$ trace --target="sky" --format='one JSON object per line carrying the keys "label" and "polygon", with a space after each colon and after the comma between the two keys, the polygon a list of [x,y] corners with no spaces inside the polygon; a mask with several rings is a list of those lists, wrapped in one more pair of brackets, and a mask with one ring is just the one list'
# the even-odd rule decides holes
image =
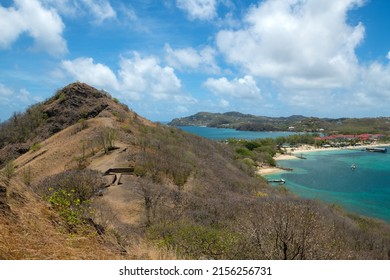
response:
{"label": "sky", "polygon": [[153,121],[168,121],[174,118],[188,116],[201,111],[214,112],[236,111],[261,116],[282,116],[299,115],[334,118],[343,117],[369,117],[390,116],[390,1],[380,0],[175,0],[0,0],[0,121],[6,120],[15,112],[22,112],[31,104],[43,101],[68,84],[76,81],[85,82],[99,89],[103,89],[141,115]]}

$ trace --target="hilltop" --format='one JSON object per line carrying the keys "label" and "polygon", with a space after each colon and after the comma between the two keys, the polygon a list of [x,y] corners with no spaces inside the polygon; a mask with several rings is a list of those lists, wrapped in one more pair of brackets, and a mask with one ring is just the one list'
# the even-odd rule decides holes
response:
{"label": "hilltop", "polygon": [[344,213],[341,209],[294,197],[285,188],[270,188],[264,179],[255,175],[246,158],[238,160],[236,151],[228,145],[207,140],[174,128],[154,123],[140,116],[108,94],[82,83],[75,83],[58,90],[53,97],[28,109],[0,125],[0,152],[3,168],[0,175],[0,259],[388,259],[390,250],[390,227],[382,222]]}
{"label": "hilltop", "polygon": [[200,112],[191,116],[174,119],[168,124],[174,126],[204,126],[222,128],[231,128],[239,130],[252,131],[285,131],[308,132],[320,132],[332,134],[350,134],[373,133],[383,133],[388,134],[390,131],[390,119],[385,117],[373,118],[339,118],[335,119],[327,118],[307,117],[300,115],[295,115],[288,117],[276,117],[256,116],[248,114],[243,114],[238,112],[216,113]]}

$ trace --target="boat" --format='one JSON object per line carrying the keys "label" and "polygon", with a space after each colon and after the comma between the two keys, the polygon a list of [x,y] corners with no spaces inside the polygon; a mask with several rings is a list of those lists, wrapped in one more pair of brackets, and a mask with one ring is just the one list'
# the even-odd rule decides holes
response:
{"label": "boat", "polygon": [[283,179],[271,179],[273,180],[268,180],[269,183],[277,183],[284,184],[285,182],[285,180]]}
{"label": "boat", "polygon": [[369,147],[365,149],[365,151],[372,152],[388,153],[387,152],[387,148],[381,148],[373,147]]}
{"label": "boat", "polygon": [[351,170],[355,170],[356,169],[356,165],[354,164],[351,165]]}

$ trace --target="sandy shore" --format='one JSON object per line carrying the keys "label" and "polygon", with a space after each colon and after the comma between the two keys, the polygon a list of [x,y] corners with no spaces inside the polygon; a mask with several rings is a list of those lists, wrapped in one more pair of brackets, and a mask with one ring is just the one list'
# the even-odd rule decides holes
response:
{"label": "sandy shore", "polygon": [[256,173],[263,176],[264,175],[269,175],[279,173],[283,171],[285,171],[279,168],[270,166],[265,166],[267,167],[259,167]]}
{"label": "sandy shore", "polygon": [[[287,154],[277,154],[274,158],[276,161],[281,160],[289,160],[296,159],[305,153],[325,151],[348,150],[359,150],[364,149],[370,147],[376,147],[390,145],[390,143],[382,143],[380,144],[376,144],[356,146],[350,146],[339,148],[335,147],[323,148],[317,148],[313,146],[309,145],[304,145],[298,148],[291,149],[291,148],[286,149]],[[258,168],[257,174],[262,175],[265,175],[275,174],[286,171],[280,168],[269,166],[263,166]]]}
{"label": "sandy shore", "polygon": [[[359,150],[371,147],[375,147],[386,146],[390,145],[390,143],[384,143],[378,144],[373,144],[368,145],[352,146],[338,147],[334,147],[322,148],[324,147],[319,148],[309,145],[302,145],[301,147],[295,148],[289,148],[285,150],[287,150],[287,154],[299,155],[303,153],[314,152],[326,151],[347,150]],[[282,158],[274,158],[277,160],[282,160]],[[288,159],[290,158],[285,158]]]}

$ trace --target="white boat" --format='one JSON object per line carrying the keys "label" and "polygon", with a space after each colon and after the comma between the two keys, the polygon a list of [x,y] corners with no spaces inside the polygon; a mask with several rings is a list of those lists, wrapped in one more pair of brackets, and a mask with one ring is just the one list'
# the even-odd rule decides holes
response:
{"label": "white boat", "polygon": [[284,184],[285,182],[285,180],[283,179],[271,179],[273,180],[268,180],[268,182],[273,183],[277,183]]}

